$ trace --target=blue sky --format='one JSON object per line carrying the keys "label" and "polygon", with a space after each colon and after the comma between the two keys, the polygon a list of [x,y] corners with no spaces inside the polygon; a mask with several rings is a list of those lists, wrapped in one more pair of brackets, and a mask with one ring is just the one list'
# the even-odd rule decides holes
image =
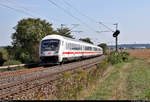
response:
{"label": "blue sky", "polygon": [[[68,27],[72,28],[74,26],[71,24],[78,24],[80,25],[73,29],[73,31],[82,31],[84,32],[78,33],[72,32],[72,36],[73,34],[76,39],[87,37],[91,38],[94,43],[96,44],[104,42],[104,43],[111,44],[115,44],[115,40],[112,36],[112,32],[95,33],[97,32],[95,31],[107,31],[109,30],[104,27],[97,22],[102,22],[109,27],[114,30],[115,30],[115,26],[112,24],[116,23],[120,23],[119,24],[118,28],[121,32],[119,36],[119,44],[121,44],[126,43],[124,44],[133,43],[150,43],[150,12],[149,14],[150,8],[150,0],[50,0],[56,3],[58,5],[62,7],[68,12],[70,12],[75,18],[65,13],[62,9],[57,8],[57,7],[46,0],[0,0],[0,46],[11,45],[12,40],[11,39],[11,34],[16,31],[12,27],[16,26],[18,21],[24,18],[32,17],[44,19],[49,22],[52,23],[54,28],[58,28],[61,24],[65,24],[66,27]],[[72,5],[72,7],[68,6],[64,1],[65,1]],[[19,12],[14,10],[9,8],[12,8],[19,10]],[[78,9],[81,13],[77,12],[77,10],[73,9],[74,8]],[[84,16],[83,15],[83,14],[87,16],[88,16],[88,18]],[[76,18],[80,19],[80,21],[76,19],[74,19]],[[1,6],[3,5],[7,6],[7,7]]]}

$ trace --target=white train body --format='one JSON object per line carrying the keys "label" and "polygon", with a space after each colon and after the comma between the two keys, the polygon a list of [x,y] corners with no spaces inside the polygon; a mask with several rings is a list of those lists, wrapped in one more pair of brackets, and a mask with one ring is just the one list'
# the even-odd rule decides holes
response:
{"label": "white train body", "polygon": [[73,39],[72,39],[58,35],[49,35],[45,37],[41,40],[40,44],[39,53],[39,54],[41,61],[41,62],[48,63],[61,63],[61,62],[70,60],[86,58],[91,57],[98,56],[103,54],[102,48],[99,47],[92,44],[87,43]]}

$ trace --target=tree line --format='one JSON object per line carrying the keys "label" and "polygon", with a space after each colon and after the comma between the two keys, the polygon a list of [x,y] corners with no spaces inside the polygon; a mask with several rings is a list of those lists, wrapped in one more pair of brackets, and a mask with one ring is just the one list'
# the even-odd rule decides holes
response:
{"label": "tree line", "polygon": [[[23,19],[19,21],[17,25],[14,27],[12,28],[16,30],[15,31],[12,35],[11,37],[12,39],[12,46],[6,46],[4,49],[0,50],[0,65],[8,65],[18,63],[31,63],[38,62],[40,61],[39,56],[39,48],[40,40],[44,37],[48,35],[55,34],[61,35],[67,37],[75,39],[74,38],[72,34],[71,36],[71,31],[69,28],[65,27],[57,28],[55,31],[54,28],[51,26],[53,25],[45,20],[41,20],[40,18],[34,19],[36,18],[26,18],[28,19]],[[83,41],[94,44],[93,43],[90,39],[91,38],[80,38],[79,40]],[[108,49],[106,44],[102,43],[104,44],[100,44],[98,45],[104,48],[104,49]]]}

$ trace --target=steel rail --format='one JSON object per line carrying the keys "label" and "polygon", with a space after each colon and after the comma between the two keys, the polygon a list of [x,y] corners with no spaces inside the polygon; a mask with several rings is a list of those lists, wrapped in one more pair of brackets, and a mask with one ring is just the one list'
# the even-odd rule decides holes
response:
{"label": "steel rail", "polygon": [[40,63],[29,63],[31,64],[24,64],[12,65],[4,66],[0,66],[0,69],[7,69],[11,68],[20,67],[26,66],[35,65],[36,64],[36,65]]}
{"label": "steel rail", "polygon": [[[83,69],[88,67],[89,65],[89,67],[94,65],[98,63],[99,63],[100,59],[98,59],[95,61],[90,63],[78,65],[73,67],[74,66],[70,67],[66,68],[67,67],[62,68],[62,70],[58,70],[58,71],[52,73],[52,72],[45,75],[44,75],[37,77],[33,77],[29,79],[22,80],[16,81],[18,82],[11,83],[7,85],[0,86],[0,89],[1,91],[8,88],[17,86],[21,85],[25,83],[34,81],[38,80],[42,79],[41,80],[45,78],[47,78],[50,80],[46,81],[47,82],[49,82],[53,79],[49,78],[51,76],[58,75],[63,72],[68,71],[70,71],[80,67],[83,68]],[[19,90],[16,90],[12,92],[8,92],[4,94],[2,94],[0,95],[0,99],[2,99],[8,96],[10,96],[17,93],[21,93],[20,92]],[[28,90],[32,87],[35,87],[31,85],[32,86],[21,89],[22,90]],[[44,81],[40,83],[44,83],[46,82]],[[101,57],[102,60],[104,57]]]}

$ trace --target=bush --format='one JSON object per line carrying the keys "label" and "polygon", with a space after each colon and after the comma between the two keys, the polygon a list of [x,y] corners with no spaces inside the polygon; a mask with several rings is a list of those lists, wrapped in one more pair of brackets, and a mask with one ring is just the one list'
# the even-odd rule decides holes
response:
{"label": "bush", "polygon": [[22,52],[19,57],[19,60],[20,58],[21,62],[26,63],[28,63],[32,61],[30,55],[26,52]]}
{"label": "bush", "polygon": [[8,50],[9,60],[17,60],[23,63],[30,63],[39,62],[40,60],[38,55],[36,56],[32,56],[34,55],[30,53],[22,48],[18,46],[12,46],[14,47],[7,46],[9,47],[6,47],[7,52]]}
{"label": "bush", "polygon": [[103,52],[106,56],[108,53],[108,47],[106,43],[102,43],[97,46],[102,47],[103,51]]}
{"label": "bush", "polygon": [[[22,62],[15,60],[9,60],[5,62],[4,62],[3,66],[14,65],[22,64],[20,63]],[[23,69],[23,67],[17,67],[8,69],[9,70],[14,70]]]}
{"label": "bush", "polygon": [[112,64],[115,64],[123,62],[127,62],[129,58],[129,53],[125,52],[115,53],[113,50],[108,57],[108,61]]}
{"label": "bush", "polygon": [[73,98],[75,99],[77,98],[77,94],[83,89],[86,83],[86,73],[85,71],[81,69],[77,69],[74,74],[72,74],[68,72],[64,72],[62,75],[62,77],[58,80],[57,87],[57,91],[55,95],[60,99],[69,99]]}
{"label": "bush", "polygon": [[60,99],[77,99],[78,94],[84,89],[88,87],[90,85],[96,82],[99,77],[103,76],[104,71],[106,70],[108,66],[107,59],[106,57],[106,59],[98,64],[97,67],[95,67],[91,68],[90,72],[88,73],[82,69],[76,69],[74,74],[72,74],[68,72],[63,73],[63,75],[60,80],[58,80],[59,85],[58,86],[60,87],[57,87],[58,89],[56,93],[58,94],[56,96]]}
{"label": "bush", "polygon": [[6,49],[2,49],[0,52],[0,65],[4,65],[2,64],[9,59],[8,52]]}
{"label": "bush", "polygon": [[129,55],[131,55],[127,52],[122,52],[120,53],[122,57],[122,59],[125,63],[126,62],[129,60]]}

